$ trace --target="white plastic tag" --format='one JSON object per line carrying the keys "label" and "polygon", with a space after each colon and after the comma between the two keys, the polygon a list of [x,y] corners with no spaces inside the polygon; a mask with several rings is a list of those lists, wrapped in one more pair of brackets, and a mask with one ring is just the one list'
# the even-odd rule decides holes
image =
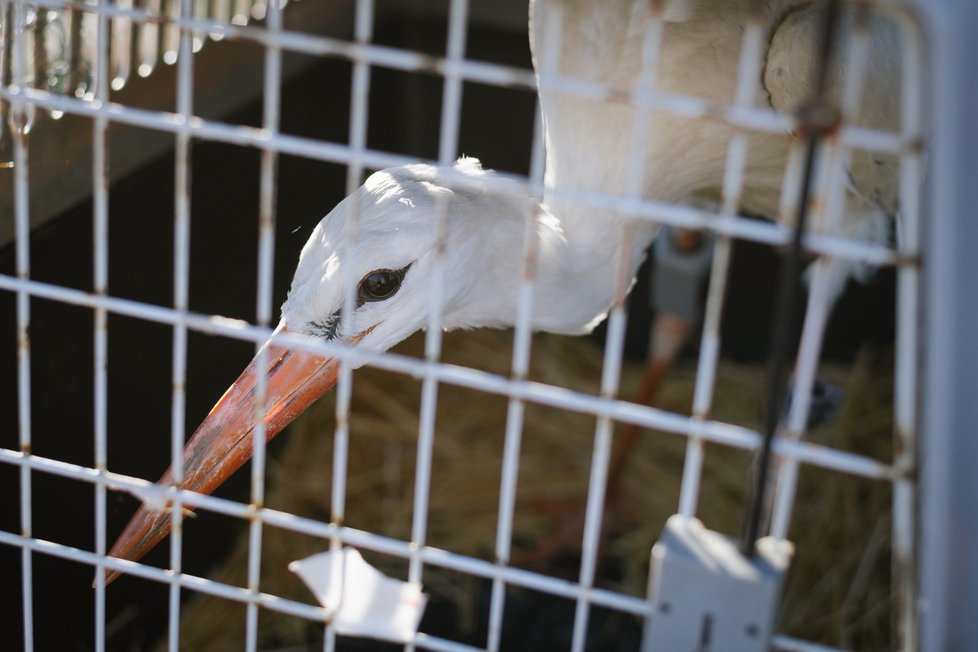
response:
{"label": "white plastic tag", "polygon": [[320,604],[330,612],[331,622],[338,634],[367,637],[401,643],[413,641],[428,598],[421,591],[420,585],[389,578],[366,562],[357,550],[348,547],[341,550],[321,553],[290,563],[289,570],[297,574],[310,589]]}

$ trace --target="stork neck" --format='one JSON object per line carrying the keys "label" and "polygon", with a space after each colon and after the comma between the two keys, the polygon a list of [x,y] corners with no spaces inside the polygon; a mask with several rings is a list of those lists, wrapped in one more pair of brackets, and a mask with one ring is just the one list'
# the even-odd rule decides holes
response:
{"label": "stork neck", "polygon": [[593,269],[598,267],[607,274],[609,280],[614,278],[619,260],[625,260],[627,264],[626,274],[628,282],[634,276],[655,233],[655,227],[648,222],[628,216],[611,208],[599,207],[565,198],[552,197],[544,201],[559,220],[567,242],[568,253],[580,264]]}
{"label": "stork neck", "polygon": [[629,289],[655,232],[654,225],[625,219],[615,211],[599,210],[569,201],[557,200],[549,209],[560,223],[564,238],[562,242],[540,257],[537,279],[539,289],[535,303],[535,328],[569,334],[587,332],[603,319],[607,312]]}

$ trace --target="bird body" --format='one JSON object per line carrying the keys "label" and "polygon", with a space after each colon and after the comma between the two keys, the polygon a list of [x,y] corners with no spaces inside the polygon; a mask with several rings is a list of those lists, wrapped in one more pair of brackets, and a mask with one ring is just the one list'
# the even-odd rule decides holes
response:
{"label": "bird body", "polygon": [[[750,20],[761,20],[767,40],[754,104],[791,113],[805,100],[822,22],[821,9],[811,2],[788,0],[762,3],[758,14],[751,16],[747,0],[531,0],[531,44],[537,76],[554,73],[599,81],[626,93],[620,97],[582,98],[545,88],[541,93],[547,155],[544,199],[486,189],[487,172],[473,159],[460,159],[453,168],[412,164],[376,172],[320,222],[302,251],[277,333],[295,332],[382,352],[428,324],[429,289],[442,265],[442,325],[446,328],[506,327],[515,323],[520,283],[525,274],[524,249],[527,219],[536,221],[529,231],[536,240],[535,289],[531,320],[533,329],[571,334],[587,332],[602,319],[635,274],[656,231],[650,222],[630,221],[625,214],[572,201],[565,191],[591,191],[673,203],[693,195],[719,197],[733,125],[711,116],[685,117],[659,110],[646,112],[627,103],[628,91],[639,83],[647,32],[661,25],[661,46],[654,85],[660,92],[701,98],[718,107],[735,101],[741,39]],[[337,381],[337,364],[329,357],[287,348],[273,338],[205,419],[186,448],[184,488],[208,494],[250,456],[254,427],[260,418],[270,438]],[[899,73],[896,27],[871,18],[868,27],[872,46],[860,109],[845,120],[874,128],[893,129],[898,122]],[[778,209],[789,149],[796,134],[750,131],[740,208],[768,219],[785,220]],[[895,162],[858,151],[849,160],[845,230],[895,212]],[[134,517],[110,554],[137,559],[169,531],[169,514],[142,510]],[[633,139],[642,132],[640,174],[633,188]],[[255,407],[255,377],[267,376],[266,403]],[[839,97],[844,70],[839,63],[831,76],[830,91]],[[342,314],[346,295],[352,291],[356,299],[352,314]],[[355,246],[349,246],[349,219],[355,219]],[[444,240],[440,239],[439,213],[444,208]],[[849,30],[855,18],[847,14],[842,27]],[[663,23],[653,20],[657,5]],[[463,174],[466,184],[451,183]]]}
{"label": "bird body", "polygon": [[[610,299],[618,239],[594,237],[596,232],[621,233],[629,218],[610,210],[603,211],[566,197],[568,190],[583,190],[676,203],[694,196],[719,199],[729,144],[737,129],[729,123],[712,117],[689,117],[662,110],[645,110],[628,101],[628,92],[641,86],[643,49],[657,3],[640,0],[537,0],[531,3],[531,47],[538,76],[548,73],[602,83],[620,91],[620,96],[597,99],[541,88],[547,156],[545,203],[558,218],[572,247],[586,253],[578,258],[589,261]],[[695,97],[719,108],[735,102],[742,43],[746,26],[754,19],[763,24],[765,44],[753,105],[792,114],[809,98],[825,7],[809,0],[785,0],[761,3],[756,18],[751,16],[750,3],[742,0],[664,0],[661,4],[661,43],[653,84],[657,91],[680,97]],[[896,213],[896,158],[856,150],[846,171],[849,178],[842,228],[846,234],[887,241],[889,217]],[[868,69],[857,114],[845,116],[846,122],[895,132],[899,124],[899,36],[896,24],[872,15],[866,19],[870,43]],[[746,131],[748,143],[739,210],[775,221],[789,222],[794,215],[780,215],[781,193],[790,149],[798,134]],[[656,230],[650,225],[637,225],[630,245],[628,278],[633,277]],[[830,95],[839,99],[844,82],[844,57],[838,57],[830,75]],[[836,295],[855,266],[840,267],[834,284]],[[845,11],[840,28],[845,35],[853,28],[856,17]],[[640,162],[632,158],[636,133],[647,134],[639,148]],[[637,189],[627,187],[637,163],[642,170]],[[843,37],[838,48],[848,45]]]}

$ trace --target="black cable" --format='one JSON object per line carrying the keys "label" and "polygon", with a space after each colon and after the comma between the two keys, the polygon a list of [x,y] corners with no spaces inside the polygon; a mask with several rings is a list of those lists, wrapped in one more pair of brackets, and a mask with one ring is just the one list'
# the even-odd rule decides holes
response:
{"label": "black cable", "polygon": [[760,533],[770,472],[773,439],[778,425],[785,393],[785,368],[788,362],[792,323],[796,308],[797,282],[801,264],[803,238],[808,215],[808,205],[820,141],[824,135],[838,126],[838,110],[830,105],[826,93],[839,11],[839,0],[826,0],[826,6],[819,61],[814,70],[811,97],[798,111],[798,127],[806,141],[806,153],[801,192],[799,196],[790,247],[782,255],[781,277],[773,322],[772,348],[763,436],[750,500],[747,507],[741,551],[748,556],[753,556]]}

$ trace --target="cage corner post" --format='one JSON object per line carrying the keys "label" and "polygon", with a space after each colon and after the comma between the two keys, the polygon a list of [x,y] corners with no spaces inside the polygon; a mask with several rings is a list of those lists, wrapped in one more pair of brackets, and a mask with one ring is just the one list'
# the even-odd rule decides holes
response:
{"label": "cage corner post", "polygon": [[918,570],[921,597],[916,607],[920,619],[919,650],[930,651],[978,648],[978,622],[974,617],[978,599],[978,564],[973,553],[978,547],[978,475],[974,471],[974,462],[978,457],[978,403],[974,400],[978,381],[978,348],[972,339],[978,330],[978,303],[975,299],[974,280],[978,275],[978,259],[972,249],[978,241],[978,226],[974,208],[978,203],[978,189],[973,182],[978,170],[978,125],[973,118],[978,108],[978,88],[974,83],[973,62],[978,59],[978,42],[973,38],[978,28],[978,5],[964,0],[945,0],[931,17],[942,37],[932,41],[936,77],[933,82],[932,157],[924,243],[923,316],[926,350],[922,361],[921,430],[920,450],[919,539],[921,554]]}

